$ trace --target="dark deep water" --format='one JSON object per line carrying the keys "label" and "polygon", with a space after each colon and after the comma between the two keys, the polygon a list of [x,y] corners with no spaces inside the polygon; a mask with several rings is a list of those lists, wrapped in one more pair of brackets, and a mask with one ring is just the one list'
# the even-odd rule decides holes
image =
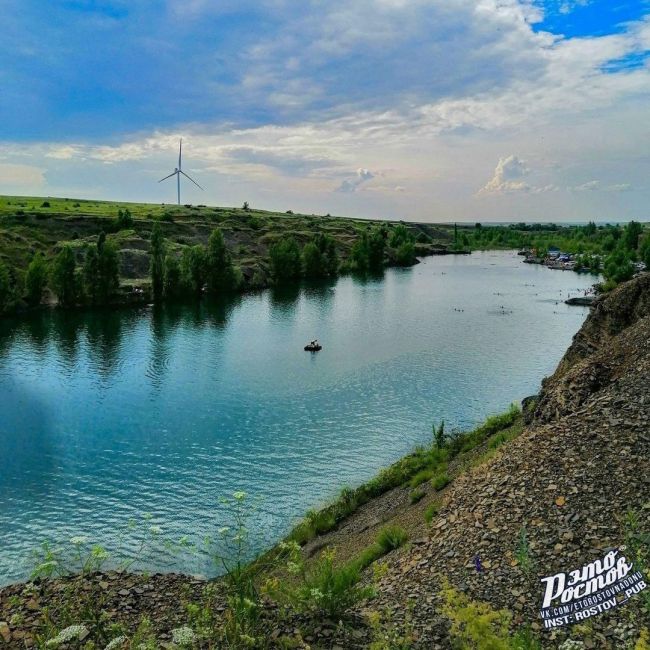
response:
{"label": "dark deep water", "polygon": [[[466,256],[429,258],[415,268],[388,270],[383,279],[364,281],[348,277],[319,287],[265,292],[211,305],[98,313],[44,314],[24,321],[0,321],[0,584],[27,577],[29,551],[45,539],[66,540],[79,534],[110,547],[129,520],[150,512],[166,536],[204,536],[219,527],[219,497],[241,489],[261,500],[253,521],[268,543],[278,538],[308,509],[335,495],[344,484],[358,485],[419,443],[430,441],[432,421],[444,417],[449,426],[468,427],[538,389],[541,379],[553,370],[587,314],[587,309],[562,304],[568,293],[576,295],[594,282],[594,278],[525,264],[513,252],[485,252]],[[210,573],[204,559],[182,555],[171,563],[155,555],[146,560],[146,568]],[[303,344],[318,336],[325,349],[316,355],[303,352]]]}

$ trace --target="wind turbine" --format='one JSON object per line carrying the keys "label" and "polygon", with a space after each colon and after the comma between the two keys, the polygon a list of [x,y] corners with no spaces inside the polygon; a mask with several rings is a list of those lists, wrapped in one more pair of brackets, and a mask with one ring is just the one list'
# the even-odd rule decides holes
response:
{"label": "wind turbine", "polygon": [[201,186],[182,170],[182,165],[181,161],[182,157],[182,137],[179,144],[179,150],[178,167],[170,174],[157,182],[161,182],[175,175],[177,176],[177,189],[178,205],[182,204],[181,203],[180,194],[180,178],[181,174],[191,181],[193,183],[202,190],[205,190]]}

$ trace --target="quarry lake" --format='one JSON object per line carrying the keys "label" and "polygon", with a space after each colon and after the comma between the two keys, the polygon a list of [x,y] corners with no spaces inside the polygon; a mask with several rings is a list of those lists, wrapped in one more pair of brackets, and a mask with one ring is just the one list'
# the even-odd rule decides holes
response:
{"label": "quarry lake", "polygon": [[[594,282],[594,277],[523,264],[514,252],[486,252],[463,256],[431,257],[411,269],[389,269],[382,279],[362,280],[347,276],[329,284],[241,296],[224,303],[100,312],[48,313],[21,320],[0,322],[0,584],[24,578],[30,573],[29,552],[45,539],[56,542],[80,535],[111,549],[129,522],[149,513],[165,537],[199,539],[221,527],[219,498],[242,489],[256,501],[253,523],[259,546],[279,539],[305,511],[335,496],[344,485],[358,485],[416,446],[431,441],[431,423],[444,418],[448,427],[469,428],[490,414],[505,410],[511,402],[537,392],[542,378],[552,372],[589,310],[562,304],[569,295],[579,295]],[[145,559],[144,568],[210,574],[212,569],[202,557],[184,553],[171,559],[155,553]],[[324,349],[316,355],[303,351],[303,345],[317,337]]]}

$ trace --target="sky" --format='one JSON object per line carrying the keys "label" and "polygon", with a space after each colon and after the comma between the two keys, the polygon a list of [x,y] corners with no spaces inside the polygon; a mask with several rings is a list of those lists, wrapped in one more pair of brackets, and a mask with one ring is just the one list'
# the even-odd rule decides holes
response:
{"label": "sky", "polygon": [[650,0],[175,0],[0,0],[0,193],[173,203],[177,197],[174,180],[157,183],[176,167],[179,139],[183,137],[183,167],[206,191],[183,184],[183,202],[216,205],[242,205],[275,210],[426,221],[606,221],[650,218]]}

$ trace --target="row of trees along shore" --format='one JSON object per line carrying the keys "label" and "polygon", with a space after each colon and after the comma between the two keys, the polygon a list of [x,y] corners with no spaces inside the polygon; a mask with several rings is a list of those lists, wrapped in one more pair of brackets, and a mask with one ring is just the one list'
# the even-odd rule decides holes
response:
{"label": "row of trees along shore", "polygon": [[[325,278],[348,272],[369,273],[381,272],[386,264],[408,266],[415,264],[416,240],[411,229],[404,224],[367,226],[355,240],[346,259],[339,260],[339,245],[330,235],[319,233],[301,247],[293,236],[283,237],[270,246],[267,263],[260,264],[252,279],[245,283],[240,269],[235,265],[220,228],[213,230],[206,245],[180,246],[164,239],[161,222],[155,220],[151,233],[151,253],[150,272],[152,296],[156,300],[194,299],[205,293],[212,295],[241,290],[244,286],[257,287],[308,279]],[[577,256],[577,268],[604,273],[606,289],[630,278],[635,272],[634,262],[644,261],[650,269],[650,232],[636,221],[624,225],[608,225],[564,226],[552,224],[513,224],[506,226],[483,226],[478,223],[473,227],[454,228],[454,241],[451,250],[533,247],[541,257],[553,245]],[[47,287],[56,295],[61,306],[89,305],[98,306],[114,302],[120,285],[118,248],[102,231],[95,244],[89,244],[81,249],[64,243],[54,258],[48,261],[43,253],[36,252],[25,272],[7,265],[0,260],[0,315],[39,305]],[[114,232],[133,227],[133,219],[128,210],[120,210],[115,220],[107,224],[107,231]],[[431,243],[430,237],[420,230],[417,242]]]}
{"label": "row of trees along shore", "polygon": [[[102,230],[95,244],[86,245],[82,250],[65,243],[50,262],[42,252],[35,253],[24,275],[9,268],[0,260],[0,313],[10,313],[26,307],[34,307],[40,304],[45,290],[49,289],[57,296],[59,306],[68,307],[81,305],[102,306],[113,302],[120,285],[118,248]],[[380,272],[388,260],[390,264],[410,265],[415,262],[414,238],[406,227],[400,224],[390,231],[386,226],[370,227],[362,233],[352,247],[349,259],[341,263],[335,238],[320,232],[301,247],[294,237],[290,236],[277,240],[269,249],[268,273],[260,267],[250,284],[255,287],[268,285],[268,275],[274,284],[294,282],[302,278],[311,279],[334,277],[343,272]],[[156,220],[151,231],[150,266],[151,293],[154,300],[196,299],[203,294],[214,295],[241,290],[244,284],[242,272],[234,263],[223,234],[219,227],[213,230],[206,244],[180,247],[165,240],[161,223]],[[128,211],[119,212],[117,219],[107,228],[111,233],[131,227],[134,221]]]}

